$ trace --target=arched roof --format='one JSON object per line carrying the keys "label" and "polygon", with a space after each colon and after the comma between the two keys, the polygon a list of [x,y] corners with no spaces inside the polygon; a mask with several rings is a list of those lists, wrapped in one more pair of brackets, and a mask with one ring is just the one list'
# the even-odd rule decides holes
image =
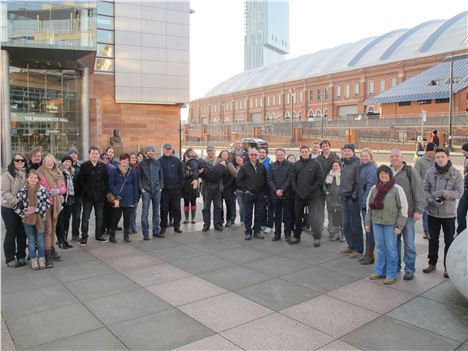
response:
{"label": "arched roof", "polygon": [[356,42],[345,44],[332,48],[290,59],[268,66],[256,68],[240,73],[217,85],[207,93],[205,97],[215,96],[296,80],[360,68],[373,66],[397,61],[410,59],[452,51],[467,49],[467,35],[468,11],[465,11],[447,20],[434,20],[423,23],[413,28],[396,30],[377,37],[366,38]]}

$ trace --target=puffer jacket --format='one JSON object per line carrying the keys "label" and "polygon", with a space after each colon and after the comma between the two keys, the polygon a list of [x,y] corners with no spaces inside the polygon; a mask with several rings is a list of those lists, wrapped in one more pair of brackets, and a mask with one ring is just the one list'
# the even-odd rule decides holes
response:
{"label": "puffer jacket", "polygon": [[395,184],[388,192],[385,196],[382,209],[373,209],[369,207],[370,202],[373,200],[377,192],[376,184],[371,189],[367,201],[366,215],[365,220],[365,225],[369,226],[372,224],[393,225],[400,230],[404,229],[408,216],[408,204],[405,193],[402,187],[397,184]]}
{"label": "puffer jacket", "polygon": [[365,211],[366,208],[367,198],[372,187],[372,186],[376,184],[377,180],[377,166],[372,162],[365,164],[361,164],[359,171],[358,178],[358,189],[360,208]]}
{"label": "puffer jacket", "polygon": [[[437,218],[452,218],[457,216],[456,200],[461,198],[463,194],[463,178],[460,172],[452,166],[446,173],[440,174],[436,169],[434,164],[427,172],[424,181],[424,190],[427,202],[427,210],[430,215]],[[442,203],[438,203],[435,199],[434,194],[437,191],[444,191],[443,196],[444,200]]]}
{"label": "puffer jacket", "polygon": [[[41,185],[36,193],[37,199],[36,213],[38,213],[42,218],[51,205],[49,195],[45,187]],[[29,206],[28,201],[28,188],[25,186],[17,192],[16,197],[18,203],[13,210],[22,218],[24,218],[27,207]]]}
{"label": "puffer jacket", "polygon": [[322,192],[324,177],[321,164],[315,159],[310,159],[304,160],[302,158],[295,162],[291,171],[291,185],[296,197],[303,199],[310,199],[314,196],[320,195]]}
{"label": "puffer jacket", "polygon": [[16,195],[21,188],[25,185],[25,171],[16,171],[17,176],[13,177],[7,170],[2,176],[1,181],[1,200],[2,198],[1,206],[8,208],[13,209],[18,202]]}
{"label": "puffer jacket", "polygon": [[323,188],[326,198],[327,207],[337,209],[341,208],[342,205],[341,198],[340,186],[337,185],[335,176],[334,176],[331,184],[327,184],[327,177],[325,177],[325,180],[323,184]]}

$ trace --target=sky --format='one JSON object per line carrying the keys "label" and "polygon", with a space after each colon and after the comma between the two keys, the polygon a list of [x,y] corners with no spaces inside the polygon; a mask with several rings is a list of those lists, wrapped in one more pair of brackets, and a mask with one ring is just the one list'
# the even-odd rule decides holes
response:
{"label": "sky", "polygon": [[[290,53],[287,57],[291,58],[352,42],[368,37],[378,36],[397,29],[410,28],[427,21],[437,19],[448,19],[468,9],[467,1],[457,0],[386,0],[382,1],[370,0],[289,0]],[[190,55],[191,65],[190,100],[203,97],[210,89],[225,80],[243,71],[244,15],[244,0],[190,0],[190,7],[195,11],[190,18],[191,51]]]}

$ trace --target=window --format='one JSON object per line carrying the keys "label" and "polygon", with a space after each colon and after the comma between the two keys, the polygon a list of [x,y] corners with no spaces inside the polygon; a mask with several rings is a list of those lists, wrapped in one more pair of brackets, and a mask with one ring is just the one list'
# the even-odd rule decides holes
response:
{"label": "window", "polygon": [[297,93],[296,92],[292,94],[292,98],[293,104],[296,104]]}
{"label": "window", "polygon": [[290,95],[288,92],[286,99],[286,104],[289,105],[290,103]]}
{"label": "window", "polygon": [[282,97],[281,92],[278,96],[278,105],[281,105],[282,103]]}
{"label": "window", "polygon": [[114,70],[114,59],[98,58],[96,60],[95,69],[100,71],[104,71],[111,72]]}
{"label": "window", "polygon": [[354,88],[354,96],[359,96],[360,92],[360,85],[359,83],[355,83]]}
{"label": "window", "polygon": [[105,44],[97,44],[97,51],[96,55],[100,57],[114,57],[114,47],[113,45]]}
{"label": "window", "polygon": [[112,3],[102,1],[98,1],[97,4],[97,13],[101,15],[112,16],[114,16],[114,7]]}
{"label": "window", "polygon": [[255,108],[259,107],[258,106],[258,98],[255,98]]}
{"label": "window", "polygon": [[97,18],[97,27],[98,29],[102,29],[113,30],[114,28],[114,21],[113,17],[110,17],[98,15]]}
{"label": "window", "polygon": [[398,103],[398,106],[409,106],[411,105],[411,101],[402,101]]}
{"label": "window", "polygon": [[310,90],[308,92],[308,101],[312,101],[313,99],[313,92],[314,91]]}
{"label": "window", "polygon": [[252,108],[253,106],[253,100],[251,97],[249,103],[249,108]]}
{"label": "window", "polygon": [[245,99],[244,102],[244,109],[247,109],[247,99]]}
{"label": "window", "polygon": [[442,98],[440,99],[436,99],[435,102],[436,104],[443,103],[449,103],[449,98]]}
{"label": "window", "polygon": [[383,79],[382,78],[379,82],[379,93],[381,93],[385,91],[385,80]]}
{"label": "window", "polygon": [[111,31],[101,30],[97,30],[97,42],[104,43],[114,44],[114,33]]}
{"label": "window", "polygon": [[271,106],[270,105],[270,96],[267,96],[267,107]]}
{"label": "window", "polygon": [[397,78],[392,78],[391,81],[391,86],[392,88],[397,85]]}
{"label": "window", "polygon": [[346,84],[345,87],[345,97],[348,98],[350,97],[350,84]]}
{"label": "window", "polygon": [[316,112],[316,117],[321,117],[321,111],[319,108]]}
{"label": "window", "polygon": [[328,109],[324,109],[323,114],[324,118],[327,118],[328,116]]}
{"label": "window", "polygon": [[324,93],[323,91],[324,99],[328,99],[329,95],[328,97],[328,88],[324,88]]}
{"label": "window", "polygon": [[321,100],[321,91],[322,90],[318,89],[316,91],[316,96],[317,100]]}
{"label": "window", "polygon": [[374,80],[369,80],[368,83],[368,95],[374,95]]}
{"label": "window", "polygon": [[303,104],[303,91],[300,91],[300,103]]}
{"label": "window", "polygon": [[419,100],[416,102],[420,105],[430,104],[433,102],[430,100]]}
{"label": "window", "polygon": [[276,104],[276,100],[275,102],[276,98],[276,95],[272,95],[272,105],[275,106]]}
{"label": "window", "polygon": [[341,87],[339,84],[336,88],[336,97],[337,99],[341,98]]}

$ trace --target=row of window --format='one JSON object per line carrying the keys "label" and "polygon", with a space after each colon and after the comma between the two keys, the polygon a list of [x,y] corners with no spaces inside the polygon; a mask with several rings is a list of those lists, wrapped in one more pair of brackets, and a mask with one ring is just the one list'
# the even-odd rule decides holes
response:
{"label": "row of window", "polygon": [[[428,99],[424,99],[426,100],[418,100],[417,103],[419,105],[423,105],[432,104],[432,100]],[[435,103],[438,104],[445,103],[449,103],[449,98],[441,98],[439,99],[435,99]],[[402,101],[398,103],[398,106],[411,106],[412,102],[410,101]]]}
{"label": "row of window", "polygon": [[114,48],[114,5],[112,2],[98,1],[97,6],[97,48],[95,70],[105,72],[114,72],[114,59],[115,55]]}

